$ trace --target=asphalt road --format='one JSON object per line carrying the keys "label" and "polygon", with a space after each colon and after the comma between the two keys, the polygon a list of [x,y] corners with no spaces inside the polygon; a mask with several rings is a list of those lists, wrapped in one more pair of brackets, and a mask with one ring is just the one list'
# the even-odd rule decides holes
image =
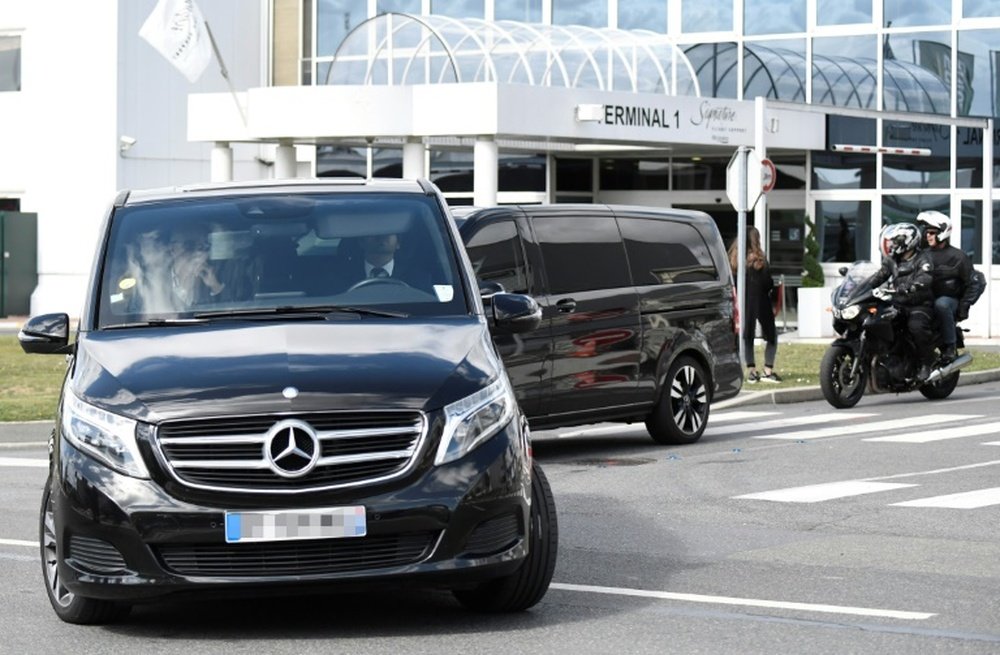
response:
{"label": "asphalt road", "polygon": [[993,409],[1000,400],[1000,382],[960,387],[949,400],[931,403],[918,394],[864,398],[856,409],[835,411],[822,401],[737,407],[714,412],[704,439],[692,446],[669,448],[654,445],[641,426],[603,425],[536,433],[534,449],[552,484],[559,513],[561,544],[553,587],[536,609],[513,616],[492,616],[467,613],[444,592],[413,591],[349,596],[164,603],[136,608],[129,622],[109,627],[77,627],[60,623],[46,604],[35,546],[37,506],[44,475],[46,424],[0,425],[0,497],[6,520],[0,528],[0,563],[5,584],[0,589],[0,652],[285,653],[610,653],[1000,653],[1000,418]]}

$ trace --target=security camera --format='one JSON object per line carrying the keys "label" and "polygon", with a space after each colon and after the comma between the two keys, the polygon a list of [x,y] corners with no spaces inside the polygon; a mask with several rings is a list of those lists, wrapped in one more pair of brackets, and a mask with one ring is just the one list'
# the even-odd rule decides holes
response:
{"label": "security camera", "polygon": [[137,143],[137,139],[127,135],[123,135],[119,137],[120,147],[120,152],[124,153]]}

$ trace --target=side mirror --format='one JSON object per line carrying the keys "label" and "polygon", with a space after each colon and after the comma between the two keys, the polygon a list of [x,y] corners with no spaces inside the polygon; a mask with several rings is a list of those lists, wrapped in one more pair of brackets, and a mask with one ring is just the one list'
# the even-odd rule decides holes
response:
{"label": "side mirror", "polygon": [[505,290],[502,284],[494,281],[488,281],[478,280],[478,287],[481,296],[491,296],[500,293],[505,293]]}
{"label": "side mirror", "polygon": [[848,267],[847,266],[843,266],[838,269],[839,273],[842,277],[846,275],[848,271]]}
{"label": "side mirror", "polygon": [[496,334],[509,334],[525,332],[536,329],[541,323],[541,309],[537,302],[530,296],[518,294],[497,293],[492,296],[491,311],[491,329]]}
{"label": "side mirror", "polygon": [[23,351],[27,353],[44,354],[61,354],[69,352],[68,344],[69,336],[69,316],[63,312],[58,314],[45,314],[30,318],[22,327],[18,334],[18,339]]}

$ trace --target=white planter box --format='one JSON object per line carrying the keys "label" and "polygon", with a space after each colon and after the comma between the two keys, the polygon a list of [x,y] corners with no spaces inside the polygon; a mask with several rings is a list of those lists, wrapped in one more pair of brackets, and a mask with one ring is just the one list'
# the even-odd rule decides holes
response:
{"label": "white planter box", "polygon": [[832,289],[827,287],[814,288],[801,288],[797,289],[798,306],[797,310],[798,334],[800,338],[832,338],[834,335],[832,315],[830,311],[830,296]]}

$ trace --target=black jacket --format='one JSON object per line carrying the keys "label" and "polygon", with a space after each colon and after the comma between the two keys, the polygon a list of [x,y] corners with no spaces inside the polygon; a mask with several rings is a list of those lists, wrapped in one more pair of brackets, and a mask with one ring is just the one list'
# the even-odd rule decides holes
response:
{"label": "black jacket", "polygon": [[980,279],[974,275],[974,269],[968,256],[957,248],[946,244],[944,247],[927,249],[933,265],[933,280],[932,289],[935,297],[942,296],[949,296],[959,299],[960,303],[970,307],[983,291],[979,289]]}
{"label": "black jacket", "polygon": [[916,306],[933,304],[934,296],[932,288],[933,282],[933,263],[927,251],[923,250],[917,252],[910,260],[898,261],[893,257],[884,257],[880,269],[872,276],[871,281],[872,286],[878,286],[890,280],[895,291],[893,298],[896,303],[906,306]]}

